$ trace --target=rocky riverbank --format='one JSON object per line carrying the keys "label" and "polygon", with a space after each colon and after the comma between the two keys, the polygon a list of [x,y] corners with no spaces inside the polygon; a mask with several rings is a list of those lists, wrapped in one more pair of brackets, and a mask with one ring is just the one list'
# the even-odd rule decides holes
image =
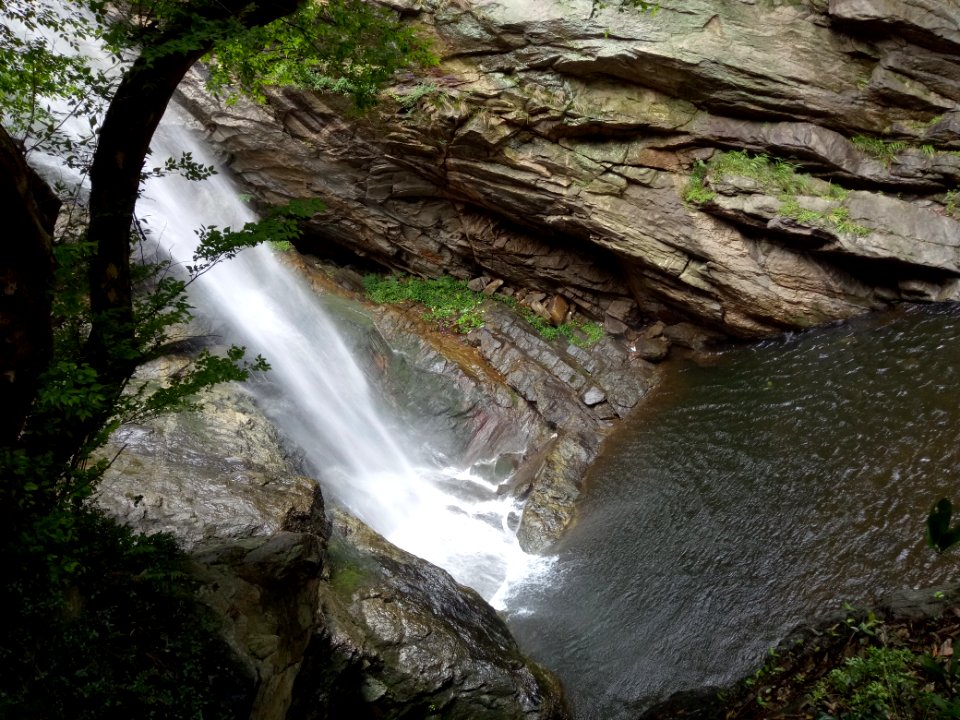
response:
{"label": "rocky riverbank", "polygon": [[[671,348],[669,337],[681,337],[683,328],[652,327],[645,336],[605,335],[577,346],[563,335],[548,341],[514,309],[491,298],[480,307],[483,325],[464,335],[447,332],[422,319],[424,308],[413,303],[365,307],[378,334],[396,353],[381,347],[376,358],[367,358],[367,365],[380,368],[383,381],[417,417],[416,421],[425,437],[438,438],[449,436],[447,454],[467,464],[486,459],[499,463],[502,470],[509,470],[509,483],[500,489],[525,500],[517,536],[527,552],[543,552],[556,542],[573,519],[584,475],[612,424],[635,409],[657,379],[656,365],[640,356],[637,348],[647,341],[659,361]],[[290,254],[289,259],[322,291],[362,301],[361,277],[351,270]],[[701,333],[684,336],[691,345],[706,341]],[[408,378],[400,387],[392,378]]]}
{"label": "rocky riverbank", "polygon": [[730,717],[758,720],[787,720],[818,717],[826,711],[832,716],[882,716],[953,718],[958,710],[953,642],[960,625],[960,589],[955,587],[906,591],[885,599],[873,610],[851,609],[795,630],[769,654],[768,660],[750,676],[727,688],[708,688],[680,693],[644,713],[638,720],[708,720]]}

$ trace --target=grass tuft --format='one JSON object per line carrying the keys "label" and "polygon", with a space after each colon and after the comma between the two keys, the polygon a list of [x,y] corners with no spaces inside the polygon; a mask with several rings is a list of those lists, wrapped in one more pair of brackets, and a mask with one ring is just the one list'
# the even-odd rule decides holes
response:
{"label": "grass tuft", "polygon": [[858,135],[851,138],[851,141],[858,150],[875,158],[887,165],[891,163],[893,159],[908,147],[906,143],[899,141],[887,141],[874,137],[862,135]]}
{"label": "grass tuft", "polygon": [[[465,282],[448,276],[435,279],[423,279],[412,276],[389,275],[385,276],[371,274],[364,277],[363,282],[366,293],[372,302],[384,304],[412,302],[424,305],[428,310],[423,317],[438,324],[443,329],[464,333],[483,327],[484,321],[482,304],[487,298],[481,293],[470,290]],[[579,319],[555,327],[528,308],[519,304],[515,298],[503,295],[493,295],[494,299],[512,308],[547,340],[555,340],[562,337],[581,347],[591,347],[603,337],[603,329],[599,324]]]}
{"label": "grass tuft", "polygon": [[777,196],[781,202],[778,214],[808,225],[830,226],[839,232],[861,236],[870,235],[871,228],[851,222],[847,208],[840,206],[824,212],[801,207],[797,199],[798,194],[841,202],[848,197],[849,191],[842,187],[826,182],[826,189],[817,186],[811,177],[797,172],[795,164],[763,155],[751,155],[744,151],[734,151],[718,154],[707,163],[700,161],[696,163],[684,196],[685,201],[694,204],[703,204],[717,195],[707,185],[708,177],[719,181],[728,176],[737,176],[750,178],[756,181],[766,193]]}

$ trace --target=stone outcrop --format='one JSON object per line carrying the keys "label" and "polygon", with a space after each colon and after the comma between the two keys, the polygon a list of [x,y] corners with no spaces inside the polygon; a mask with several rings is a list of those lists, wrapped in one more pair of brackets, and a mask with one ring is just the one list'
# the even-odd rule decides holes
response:
{"label": "stone outcrop", "polygon": [[320,613],[324,621],[314,634],[304,662],[303,680],[295,689],[295,702],[289,717],[307,720],[331,717],[396,718],[400,717],[507,720],[511,718],[567,718],[556,680],[522,656],[502,620],[478,595],[460,586],[446,573],[394,547],[357,520],[342,514],[335,514],[328,565],[329,580],[321,588]]}
{"label": "stone outcrop", "polygon": [[[183,93],[230,159],[232,168],[263,201],[322,195],[330,209],[314,227],[314,251],[335,244],[386,266],[425,275],[448,273],[467,278],[488,274],[520,287],[537,287],[567,297],[579,310],[603,322],[616,302],[629,306],[627,325],[636,328],[650,319],[686,320],[739,337],[753,337],[851,316],[899,300],[954,300],[958,294],[956,254],[960,240],[952,191],[960,177],[960,63],[956,55],[960,10],[938,0],[662,0],[655,14],[582,0],[505,2],[396,0],[392,5],[429,28],[442,64],[398,83],[376,111],[358,120],[335,98],[291,91],[275,92],[268,108],[215,106],[194,86]],[[842,231],[826,239],[808,228],[751,213],[765,200],[740,191],[704,208],[683,198],[698,162],[734,148],[788,160],[804,172],[853,191],[848,208],[871,232],[861,237]]]}
{"label": "stone outcrop", "polygon": [[200,598],[223,618],[223,632],[230,646],[246,667],[255,692],[250,717],[257,720],[285,720],[293,699],[293,686],[301,670],[303,657],[316,624],[316,601],[323,564],[324,541],[315,533],[283,531],[273,535],[224,541],[209,540],[195,549],[194,575],[201,582]]}
{"label": "stone outcrop", "polygon": [[[191,550],[202,599],[222,617],[224,635],[245,669],[253,701],[251,719],[272,720],[287,718],[380,718],[429,717],[563,719],[568,717],[559,684],[551,675],[523,657],[501,619],[475,592],[456,583],[446,572],[392,546],[356,520],[339,513],[333,538],[317,483],[297,475],[275,432],[239,386],[226,384],[205,398],[205,411],[179,413],[126,429],[110,450],[126,449],[117,456],[96,500],[101,508],[142,532],[169,531]],[[142,377],[162,377],[164,367],[157,367]]]}
{"label": "stone outcrop", "polygon": [[[316,481],[299,474],[282,446],[275,429],[240,386],[230,384],[214,388],[204,397],[202,410],[163,415],[143,425],[127,425],[114,435],[104,453],[112,462],[99,487],[98,505],[121,521],[146,533],[168,532],[177,536],[188,548],[210,539],[224,540],[263,536],[279,531],[300,517],[323,516]],[[139,378],[155,380],[188,361],[171,358],[140,369]]]}
{"label": "stone outcrop", "polygon": [[[380,369],[381,382],[408,412],[422,436],[430,438],[431,445],[463,465],[496,460],[496,475],[510,478],[500,489],[526,501],[517,533],[522,547],[529,552],[548,551],[574,519],[584,476],[611,424],[634,410],[656,380],[656,366],[642,359],[636,345],[644,341],[656,343],[657,338],[637,338],[633,345],[609,335],[582,347],[563,337],[549,341],[507,305],[490,299],[479,308],[485,323],[464,337],[438,331],[436,326],[422,320],[423,308],[388,306],[366,309],[380,335],[396,352],[380,347],[378,359],[367,363]],[[305,261],[292,260],[324,292],[342,292],[330,278],[349,288],[359,287],[359,280],[348,271]],[[690,346],[698,335],[677,334],[678,343]],[[476,287],[489,287],[493,282],[481,282]],[[401,388],[394,377],[405,378]],[[350,313],[354,325],[358,314]]]}

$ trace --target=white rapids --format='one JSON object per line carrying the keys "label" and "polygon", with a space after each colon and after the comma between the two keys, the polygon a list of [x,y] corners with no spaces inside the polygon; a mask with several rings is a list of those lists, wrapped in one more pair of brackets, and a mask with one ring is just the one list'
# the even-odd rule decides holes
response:
{"label": "white rapids", "polygon": [[[389,411],[350,352],[316,294],[297,273],[280,262],[274,250],[263,246],[246,250],[203,275],[191,288],[191,299],[204,316],[224,325],[225,340],[245,345],[251,354],[262,353],[272,366],[265,383],[256,383],[255,390],[276,427],[303,455],[307,470],[319,478],[327,499],[341,505],[398,546],[448,570],[458,581],[474,588],[495,606],[505,607],[511,587],[544,569],[551,561],[522,552],[509,522],[520,511],[514,499],[496,493],[496,484],[484,480],[466,468],[433,467],[426,461],[413,462],[406,448],[414,444],[429,444],[430,438],[400,438],[395,425],[384,421]],[[137,212],[156,241],[178,263],[190,264],[200,225],[237,228],[256,219],[229,178],[220,174],[198,184],[175,176],[149,180]],[[179,109],[172,107],[153,142],[154,155],[148,165],[160,165],[163,158],[189,151],[197,163],[214,164],[206,150],[178,119]]]}

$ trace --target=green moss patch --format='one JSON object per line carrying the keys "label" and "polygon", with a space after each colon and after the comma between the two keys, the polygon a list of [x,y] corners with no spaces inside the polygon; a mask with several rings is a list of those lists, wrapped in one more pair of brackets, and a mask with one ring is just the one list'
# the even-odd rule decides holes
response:
{"label": "green moss patch", "polygon": [[[451,277],[424,279],[412,276],[392,275],[385,276],[369,274],[363,280],[365,290],[370,300],[376,303],[416,303],[427,307],[424,319],[435,322],[444,330],[466,333],[484,326],[483,304],[488,298],[483,293],[470,290],[465,282]],[[580,347],[592,346],[601,339],[604,333],[602,325],[579,318],[554,326],[526,307],[517,302],[515,298],[504,295],[493,295],[491,299],[507,305],[525,320],[546,340],[555,340],[561,337]]]}
{"label": "green moss patch", "polygon": [[[684,194],[685,201],[695,205],[707,204],[717,196],[710,182],[719,182],[728,177],[744,177],[754,180],[763,192],[777,197],[781,203],[778,214],[806,225],[834,228],[837,232],[861,236],[868,235],[872,230],[851,220],[848,209],[839,204],[847,197],[848,191],[841,187],[798,172],[795,164],[763,154],[752,155],[744,151],[733,151],[716,154],[709,162],[698,161],[695,165]],[[838,202],[835,207],[822,211],[803,207],[797,196],[813,197]]]}

